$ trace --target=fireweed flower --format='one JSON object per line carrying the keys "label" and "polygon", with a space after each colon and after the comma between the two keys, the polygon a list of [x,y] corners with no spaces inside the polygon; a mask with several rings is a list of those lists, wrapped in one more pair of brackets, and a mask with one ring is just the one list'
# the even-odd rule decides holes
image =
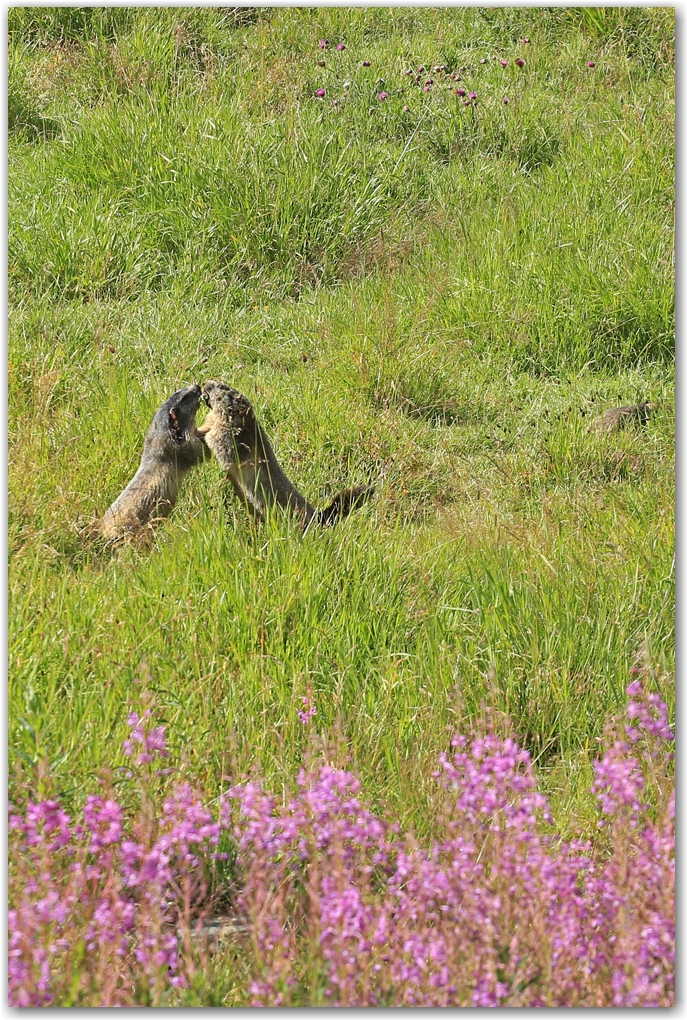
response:
{"label": "fireweed flower", "polygon": [[121,840],[123,831],[122,826],[122,811],[120,806],[116,801],[103,799],[97,796],[88,796],[83,811],[84,823],[86,828],[90,830],[92,834],[89,849],[93,852],[117,843]]}
{"label": "fireweed flower", "polygon": [[157,755],[163,758],[168,756],[164,734],[165,726],[149,728],[146,725],[151,716],[151,709],[146,709],[141,717],[137,712],[132,712],[128,718],[128,724],[131,730],[130,737],[123,744],[124,751],[129,757],[134,755],[134,744],[141,744],[141,750],[136,759],[137,764],[151,763]]}
{"label": "fireweed flower", "polygon": [[670,742],[674,740],[674,735],[671,730],[668,721],[667,707],[656,694],[645,695],[642,683],[638,680],[630,684],[626,689],[629,700],[627,707],[627,718],[631,725],[626,726],[626,734],[628,729],[632,729],[635,735],[631,743],[635,743],[641,734],[658,739],[664,742]]}
{"label": "fireweed flower", "polygon": [[54,852],[67,845],[71,839],[70,818],[61,808],[57,801],[49,799],[41,802],[29,802],[24,819],[17,815],[10,815],[10,828],[21,831],[27,847],[34,847],[44,849],[49,852]]}
{"label": "fireweed flower", "polygon": [[302,724],[306,724],[309,720],[317,714],[317,709],[315,704],[310,702],[309,697],[302,697],[302,702],[303,708],[298,711],[298,717]]}
{"label": "fireweed flower", "polygon": [[[77,994],[103,1006],[137,1004],[135,989],[145,987],[156,1005],[191,980],[176,925],[190,925],[209,895],[207,864],[216,858],[220,836],[235,840],[241,884],[235,906],[248,925],[246,994],[255,1006],[293,1005],[296,986],[303,976],[303,951],[295,931],[304,933],[328,1003],[337,1006],[584,1005],[665,1006],[674,1004],[675,938],[674,901],[675,844],[674,827],[673,735],[665,703],[638,679],[627,687],[627,735],[614,738],[595,767],[594,792],[606,826],[600,848],[580,841],[563,842],[542,827],[551,818],[528,752],[511,739],[489,730],[470,739],[457,734],[435,772],[442,800],[441,837],[425,845],[372,813],[365,804],[360,780],[350,772],[312,759],[298,774],[292,796],[271,796],[257,780],[235,786],[220,800],[219,820],[188,782],[170,786],[161,802],[154,794],[138,816],[110,796],[88,796],[76,823],[54,799],[9,808],[8,994],[12,1006],[63,1006]],[[152,749],[153,720],[150,712],[130,715],[131,751]],[[72,961],[83,952],[83,984]],[[304,697],[302,713],[311,718],[315,707]]]}

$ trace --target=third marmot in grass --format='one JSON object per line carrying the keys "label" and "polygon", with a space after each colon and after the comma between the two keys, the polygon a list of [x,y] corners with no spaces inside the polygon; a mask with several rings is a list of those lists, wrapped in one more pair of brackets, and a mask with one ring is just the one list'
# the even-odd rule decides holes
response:
{"label": "third marmot in grass", "polygon": [[199,432],[219,464],[225,471],[235,491],[255,519],[263,520],[267,506],[277,505],[291,512],[301,524],[305,532],[311,524],[327,526],[346,516],[374,493],[374,488],[365,486],[346,489],[337,495],[327,508],[319,511],[313,507],[286,476],[263,429],[257,420],[253,407],[247,398],[236,389],[211,379],[203,387],[203,398],[212,410]]}

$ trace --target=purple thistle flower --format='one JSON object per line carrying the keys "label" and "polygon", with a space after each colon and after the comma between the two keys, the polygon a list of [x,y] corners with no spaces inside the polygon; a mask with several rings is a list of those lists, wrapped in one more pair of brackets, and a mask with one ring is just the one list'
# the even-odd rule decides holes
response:
{"label": "purple thistle flower", "polygon": [[464,97],[466,94],[466,90],[462,87],[455,90],[455,94],[460,97]]}
{"label": "purple thistle flower", "polygon": [[503,96],[502,102],[504,105],[508,105],[509,101],[508,97]]}
{"label": "purple thistle flower", "polygon": [[502,67],[504,67],[504,68],[508,66],[508,61],[503,59],[500,62]]}
{"label": "purple thistle flower", "polygon": [[321,39],[319,42],[319,49],[324,49],[328,48],[330,44],[328,40],[326,39]]}
{"label": "purple thistle flower", "polygon": [[525,66],[525,60],[521,58],[517,58],[515,62],[517,66],[521,67]]}
{"label": "purple thistle flower", "polygon": [[317,89],[315,93],[316,97],[321,98],[322,98],[326,95],[325,89],[319,88],[321,89]]}
{"label": "purple thistle flower", "polygon": [[469,99],[473,101],[476,101],[477,99],[477,94],[474,92],[470,92],[469,95]]}
{"label": "purple thistle flower", "polygon": [[366,60],[362,61],[362,66],[365,67],[370,67],[371,65],[370,61],[369,60]]}
{"label": "purple thistle flower", "polygon": [[378,99],[379,101],[383,101],[387,99],[388,95],[386,92],[383,91],[378,94]]}
{"label": "purple thistle flower", "polygon": [[596,67],[595,66],[595,62],[593,61],[588,61],[587,63],[587,67],[592,68]]}
{"label": "purple thistle flower", "polygon": [[340,42],[337,46],[337,50],[341,52],[345,50],[346,48],[345,44],[341,43]]}

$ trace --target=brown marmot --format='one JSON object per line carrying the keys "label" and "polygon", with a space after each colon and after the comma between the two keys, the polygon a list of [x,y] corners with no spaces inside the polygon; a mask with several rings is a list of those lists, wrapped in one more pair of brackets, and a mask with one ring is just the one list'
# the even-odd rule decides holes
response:
{"label": "brown marmot", "polygon": [[235,389],[211,379],[203,387],[203,398],[211,410],[199,432],[219,464],[225,471],[235,491],[254,518],[263,520],[267,507],[275,504],[291,512],[306,531],[312,523],[324,526],[333,525],[338,519],[346,516],[375,492],[373,487],[365,486],[342,490],[325,510],[316,510],[286,476],[278,461],[267,436],[256,418],[252,405],[246,397]]}
{"label": "brown marmot", "polygon": [[178,391],[168,398],[156,413],[146,435],[141,462],[136,474],[104,515],[98,526],[99,534],[111,543],[130,538],[143,537],[148,526],[158,519],[167,517],[175,505],[182,480],[191,468],[212,455],[196,428],[196,414],[199,407],[201,392],[199,384]]}
{"label": "brown marmot", "polygon": [[649,403],[638,404],[612,408],[596,416],[589,425],[587,431],[608,432],[615,432],[635,421],[645,425],[653,406]]}

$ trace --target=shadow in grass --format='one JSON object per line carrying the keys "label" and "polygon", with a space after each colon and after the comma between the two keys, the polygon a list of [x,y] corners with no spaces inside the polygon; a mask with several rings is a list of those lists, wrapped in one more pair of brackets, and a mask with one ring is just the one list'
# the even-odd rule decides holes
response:
{"label": "shadow in grass", "polygon": [[114,543],[106,541],[99,533],[96,520],[87,522],[79,521],[72,530],[60,532],[52,535],[46,548],[49,548],[54,559],[62,561],[72,573],[79,575],[84,571],[97,572],[103,568],[113,559],[120,555],[122,548],[128,548],[125,543]]}
{"label": "shadow in grass", "polygon": [[480,394],[475,392],[475,386],[453,376],[430,357],[427,365],[390,365],[380,372],[371,389],[370,396],[373,406],[381,408],[394,407],[412,419],[421,419],[433,425],[451,426],[465,424],[469,422],[482,423],[493,418],[493,412],[486,404]]}
{"label": "shadow in grass", "polygon": [[433,127],[428,136],[428,145],[435,158],[443,163],[448,164],[457,160],[465,162],[474,159],[477,155],[494,159],[507,159],[515,163],[522,173],[527,175],[542,167],[552,165],[560,154],[561,142],[549,124],[542,120],[520,124],[495,124],[490,119],[469,120],[465,118],[454,119],[446,125]]}
{"label": "shadow in grass", "polygon": [[8,126],[10,132],[25,134],[31,140],[42,140],[54,139],[60,135],[62,128],[60,122],[52,118],[43,116],[22,101],[10,95],[8,99]]}

